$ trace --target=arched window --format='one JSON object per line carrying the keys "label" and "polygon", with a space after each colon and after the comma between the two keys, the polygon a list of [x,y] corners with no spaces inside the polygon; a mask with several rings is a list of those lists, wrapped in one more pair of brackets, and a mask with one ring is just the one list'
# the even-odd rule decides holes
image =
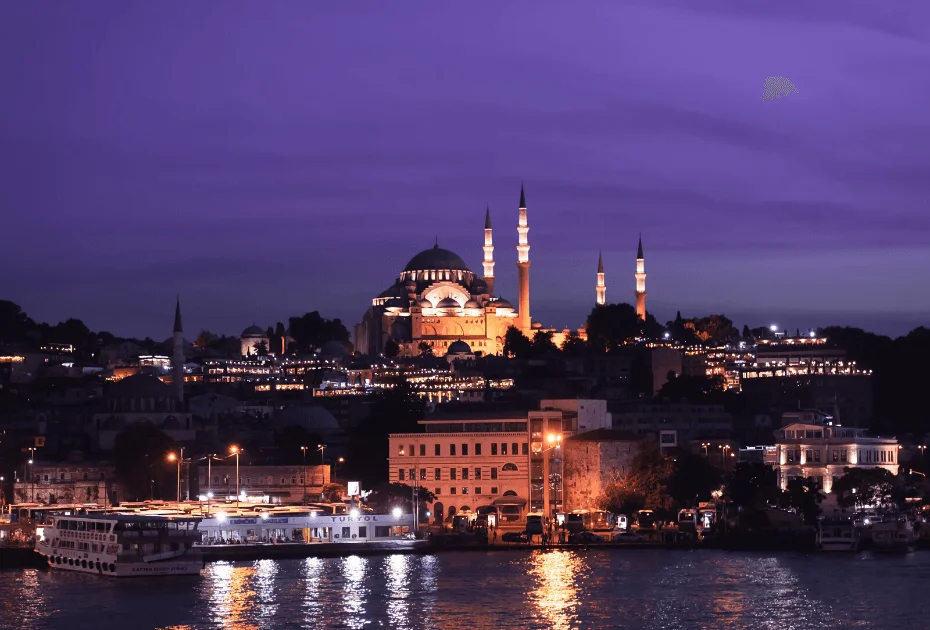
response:
{"label": "arched window", "polygon": [[509,471],[513,472],[518,470],[517,466],[513,463],[507,463],[502,466],[502,471]]}
{"label": "arched window", "polygon": [[503,493],[503,496],[518,496],[516,491],[510,490],[508,490]]}
{"label": "arched window", "polygon": [[463,512],[468,511],[470,511],[470,506],[464,505],[459,508],[459,510]]}

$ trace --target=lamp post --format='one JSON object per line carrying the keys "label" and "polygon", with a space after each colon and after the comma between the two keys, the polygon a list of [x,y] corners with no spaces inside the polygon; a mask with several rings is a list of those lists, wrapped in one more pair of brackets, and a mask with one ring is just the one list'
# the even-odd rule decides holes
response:
{"label": "lamp post", "polygon": [[337,471],[337,465],[345,462],[345,457],[340,457],[334,460],[333,469],[333,473],[331,481],[334,483],[338,483],[338,480],[336,479]]}
{"label": "lamp post", "polygon": [[307,472],[306,462],[307,446],[300,446],[300,450],[302,451],[303,459],[303,497],[303,501],[306,502],[307,498]]}
{"label": "lamp post", "polygon": [[239,477],[239,457],[241,450],[237,446],[233,445],[230,449],[231,454],[235,455],[236,459],[236,507],[238,511],[239,505],[240,492]]}
{"label": "lamp post", "polygon": [[549,452],[560,447],[562,438],[561,434],[551,433],[547,435],[547,441],[551,446],[542,451],[543,457],[543,478],[544,482],[543,511],[547,518],[551,518],[550,509],[550,457]]}
{"label": "lamp post", "polygon": [[28,466],[27,471],[28,478],[31,479],[31,495],[30,502],[34,502],[35,496],[35,480],[32,474],[32,466],[34,462],[33,458],[27,461]]}
{"label": "lamp post", "polygon": [[176,500],[178,504],[180,503],[181,493],[181,466],[183,462],[183,456],[184,446],[180,447],[180,456],[178,456],[173,453],[169,453],[168,460],[172,462],[177,461],[177,498]]}
{"label": "lamp post", "polygon": [[317,450],[321,452],[321,465],[325,464],[324,458],[324,454],[326,446],[325,444],[320,444],[317,446]]}

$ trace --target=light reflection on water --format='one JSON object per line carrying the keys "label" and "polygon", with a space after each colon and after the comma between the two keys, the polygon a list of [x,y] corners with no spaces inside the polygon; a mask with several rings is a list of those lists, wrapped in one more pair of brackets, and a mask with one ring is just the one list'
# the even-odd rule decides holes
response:
{"label": "light reflection on water", "polygon": [[706,551],[617,550],[589,551],[444,553],[436,556],[361,557],[209,564],[200,577],[115,580],[83,575],[29,571],[0,571],[0,627],[114,630],[118,628],[358,628],[367,627],[460,630],[476,628],[641,628],[726,629],[927,628],[930,600],[921,594],[930,579],[930,552],[920,552],[904,557],[729,553]]}

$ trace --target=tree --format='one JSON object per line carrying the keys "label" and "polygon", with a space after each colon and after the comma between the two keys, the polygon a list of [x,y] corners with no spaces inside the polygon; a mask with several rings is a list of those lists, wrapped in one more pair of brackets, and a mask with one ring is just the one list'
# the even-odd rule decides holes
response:
{"label": "tree", "polygon": [[169,462],[166,456],[175,450],[174,440],[148,422],[131,426],[117,435],[115,439],[113,454],[116,477],[133,501],[147,499],[153,494],[160,498],[176,497],[176,465]]}
{"label": "tree", "polygon": [[560,351],[552,339],[554,333],[538,330],[533,336],[531,354],[534,356],[542,356],[547,355],[556,354]]}
{"label": "tree", "polygon": [[[395,507],[410,507],[414,497],[413,488],[408,484],[383,482],[374,487],[366,501],[369,506],[383,513],[388,513]],[[427,504],[434,502],[436,498],[434,494],[422,486],[417,486],[417,498],[420,503]]]}
{"label": "tree", "polygon": [[298,317],[289,317],[289,327],[290,335],[294,340],[297,352],[313,352],[329,341],[338,341],[347,345],[350,341],[349,332],[338,318],[330,320],[322,317],[316,310]]}
{"label": "tree", "polygon": [[9,300],[0,300],[0,343],[14,343],[24,341],[26,337],[26,333],[36,328],[36,323],[24,313],[19,305]]}
{"label": "tree", "polygon": [[336,483],[328,483],[322,489],[322,496],[324,501],[331,503],[338,503],[342,501],[348,491],[344,485]]}
{"label": "tree", "polygon": [[510,326],[505,333],[504,346],[503,351],[505,356],[521,359],[528,358],[532,353],[533,346],[531,341],[516,327]]}
{"label": "tree", "polygon": [[569,333],[563,341],[561,348],[563,353],[569,356],[583,356],[587,350],[587,346],[585,342],[576,331],[570,331]]}
{"label": "tree", "polygon": [[701,402],[710,399],[719,398],[719,394],[723,394],[724,380],[722,376],[716,375],[711,377],[705,376],[677,375],[670,372],[667,381],[659,391],[657,398],[673,401]]}
{"label": "tree", "polygon": [[274,332],[274,344],[273,342],[274,351],[283,355],[286,351],[287,332],[283,323],[277,321]]}
{"label": "tree", "polygon": [[706,458],[690,453],[683,453],[676,456],[674,464],[674,471],[668,484],[668,492],[679,506],[692,506],[701,500],[709,500],[712,492],[721,486],[722,478],[720,470],[711,465]]}
{"label": "tree", "polygon": [[253,345],[254,350],[256,355],[262,357],[267,356],[269,352],[268,348],[268,344],[263,338]]}
{"label": "tree", "polygon": [[432,344],[425,341],[421,341],[418,345],[418,350],[421,357],[429,357],[434,356],[434,353]]}
{"label": "tree", "polygon": [[217,335],[205,329],[201,329],[193,344],[196,348],[202,352],[205,350],[218,340],[218,336]]}
{"label": "tree", "polygon": [[726,494],[737,506],[748,509],[765,507],[771,504],[776,504],[781,494],[777,484],[777,475],[772,467],[764,464],[742,462],[736,464],[728,480],[726,487]]}
{"label": "tree", "polygon": [[645,323],[638,315],[634,307],[628,304],[610,304],[598,306],[592,309],[587,319],[588,344],[597,351],[604,352],[628,343],[644,335]]}
{"label": "tree", "polygon": [[752,334],[748,326],[749,325],[744,324],[741,336],[744,340],[749,341],[753,341],[754,339]]}
{"label": "tree", "polygon": [[876,506],[883,509],[891,509],[896,505],[895,496],[898,483],[898,479],[884,468],[857,468],[845,467],[843,475],[833,481],[832,490],[836,495],[838,505],[846,507]]}
{"label": "tree", "polygon": [[795,478],[788,482],[786,491],[783,496],[783,504],[787,507],[794,508],[798,514],[802,516],[807,524],[814,524],[821,513],[820,503],[824,500],[825,496],[819,490],[818,485],[809,479]]}
{"label": "tree", "polygon": [[384,353],[385,357],[392,359],[396,358],[400,352],[400,347],[398,343],[393,339],[389,338],[385,343],[384,348]]}
{"label": "tree", "polygon": [[604,510],[629,514],[640,509],[666,510],[671,507],[672,500],[668,492],[668,485],[673,473],[673,463],[671,459],[665,456],[653,442],[645,441],[638,444],[638,451],[633,459],[630,473],[626,475],[615,475],[615,479],[606,484],[604,493],[597,499],[597,504]]}

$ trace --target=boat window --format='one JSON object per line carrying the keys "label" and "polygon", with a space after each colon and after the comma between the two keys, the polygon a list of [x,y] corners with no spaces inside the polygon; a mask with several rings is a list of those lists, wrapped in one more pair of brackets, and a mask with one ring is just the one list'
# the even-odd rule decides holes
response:
{"label": "boat window", "polygon": [[361,538],[367,538],[367,526],[360,526],[358,532],[358,537]]}
{"label": "boat window", "polygon": [[77,521],[78,527],[77,526],[77,531],[86,531],[87,529],[87,525],[86,521]]}

